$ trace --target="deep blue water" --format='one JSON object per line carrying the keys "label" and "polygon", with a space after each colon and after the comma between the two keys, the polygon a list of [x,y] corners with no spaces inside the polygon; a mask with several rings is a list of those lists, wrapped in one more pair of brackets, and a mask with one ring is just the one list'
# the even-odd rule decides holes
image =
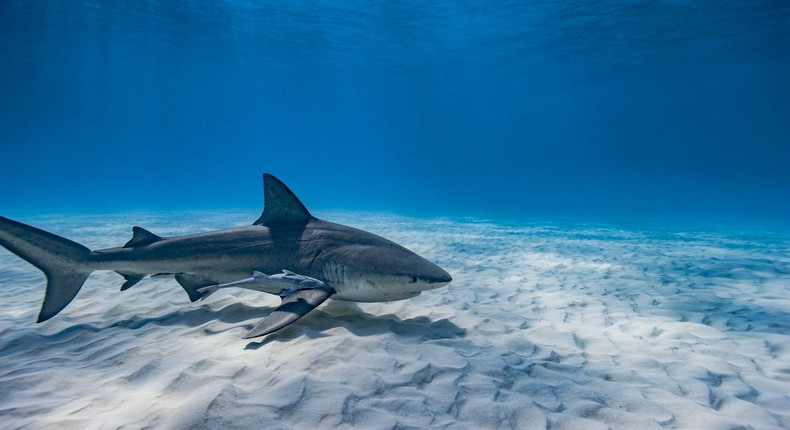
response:
{"label": "deep blue water", "polygon": [[292,187],[309,207],[379,210],[417,214],[521,216],[683,217],[790,220],[790,1],[693,2],[689,1],[350,2],[208,1],[44,1],[4,0],[0,2],[0,213],[202,208],[256,208],[261,206],[260,173],[271,171]]}

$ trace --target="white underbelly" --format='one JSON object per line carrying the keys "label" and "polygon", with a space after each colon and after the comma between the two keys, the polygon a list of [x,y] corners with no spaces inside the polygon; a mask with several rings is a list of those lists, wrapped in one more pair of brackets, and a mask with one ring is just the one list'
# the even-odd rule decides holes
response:
{"label": "white underbelly", "polygon": [[407,289],[401,284],[394,284],[388,281],[385,277],[373,276],[356,276],[347,272],[342,280],[336,279],[334,283],[330,281],[330,285],[335,289],[336,293],[332,298],[338,300],[342,300],[364,302],[384,302],[401,300],[411,298],[419,295],[421,291],[415,291]]}
{"label": "white underbelly", "polygon": [[419,295],[421,291],[402,284],[393,282],[393,278],[382,275],[357,273],[342,264],[327,262],[322,267],[323,281],[336,291],[331,299],[362,302],[384,302],[408,299]]}

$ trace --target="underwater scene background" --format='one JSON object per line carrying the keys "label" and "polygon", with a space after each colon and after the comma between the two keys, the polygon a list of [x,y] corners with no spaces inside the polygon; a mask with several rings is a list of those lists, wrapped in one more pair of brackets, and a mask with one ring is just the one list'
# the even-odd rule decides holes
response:
{"label": "underwater scene background", "polygon": [[533,215],[607,218],[640,216],[786,220],[790,212],[790,54],[790,3],[783,1],[718,2],[522,1],[279,2],[257,1],[168,2],[40,1],[9,0],[0,2],[0,185],[0,209],[5,214],[18,211],[113,211],[134,209],[259,208],[261,172],[270,171],[288,183],[311,207],[374,210],[416,214],[477,215],[517,218]]}
{"label": "underwater scene background", "polygon": [[136,224],[166,237],[251,225],[262,209],[261,173],[270,172],[282,179],[316,216],[382,235],[438,264],[453,276],[452,284],[408,300],[385,303],[327,302],[289,327],[253,342],[239,338],[281,303],[277,297],[244,290],[222,291],[192,304],[173,279],[147,278],[129,291],[118,291],[125,279],[111,271],[94,272],[71,304],[52,320],[35,323],[47,283],[40,270],[0,247],[0,428],[130,428],[244,428],[790,429],[790,1],[432,1],[4,1],[0,2],[0,214],[98,249],[124,245]]}

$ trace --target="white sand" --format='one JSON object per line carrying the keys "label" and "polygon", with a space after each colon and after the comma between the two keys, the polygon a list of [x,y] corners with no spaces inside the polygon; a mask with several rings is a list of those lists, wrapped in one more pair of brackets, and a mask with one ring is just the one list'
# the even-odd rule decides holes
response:
{"label": "white sand", "polygon": [[[0,249],[0,428],[136,428],[424,428],[679,429],[790,428],[790,239],[786,235],[752,232],[639,231],[580,224],[496,224],[477,221],[426,220],[365,214],[329,213],[322,217],[378,233],[413,249],[448,270],[456,278],[450,286],[407,301],[379,304],[327,303],[292,326],[257,343],[239,338],[280,302],[278,298],[245,291],[224,291],[193,305],[173,280],[146,280],[125,293],[118,292],[123,278],[110,272],[94,273],[70,307],[47,323],[35,324],[45,279],[34,267]],[[183,234],[249,224],[256,213],[206,212],[22,218],[22,220],[96,248],[123,245],[135,223],[163,235]]]}

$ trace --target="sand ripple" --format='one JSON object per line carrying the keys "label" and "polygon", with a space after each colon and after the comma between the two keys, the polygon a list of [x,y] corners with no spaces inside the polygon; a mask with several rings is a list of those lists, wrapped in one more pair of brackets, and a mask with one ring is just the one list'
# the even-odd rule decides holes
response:
{"label": "sand ripple", "polygon": [[[421,220],[371,214],[331,213],[323,217],[369,230],[401,243],[445,267],[456,278],[450,286],[406,301],[380,304],[327,303],[291,327],[254,343],[242,340],[242,335],[279,303],[276,298],[245,291],[226,292],[192,305],[173,280],[150,279],[120,294],[121,278],[113,273],[94,273],[73,303],[57,317],[43,324],[34,324],[45,283],[38,271],[6,251],[0,251],[0,412],[2,428],[326,428],[546,428],[687,429],[790,428],[790,240],[787,235],[758,231],[646,229],[575,223],[497,223],[478,220]],[[119,246],[128,238],[131,226],[138,223],[161,235],[182,234],[248,224],[249,213],[205,212],[42,217],[23,220],[94,247]]]}

